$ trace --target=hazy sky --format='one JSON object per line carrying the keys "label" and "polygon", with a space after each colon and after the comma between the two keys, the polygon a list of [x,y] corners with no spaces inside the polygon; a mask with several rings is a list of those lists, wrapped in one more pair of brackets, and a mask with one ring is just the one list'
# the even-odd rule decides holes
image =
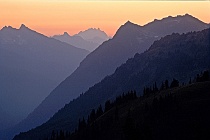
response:
{"label": "hazy sky", "polygon": [[174,1],[176,2],[168,1],[170,2],[158,1],[105,1],[107,0],[99,1],[94,1],[62,0],[0,0],[0,28],[6,25],[10,25],[18,29],[22,23],[31,28],[39,32],[49,36],[56,34],[61,34],[65,31],[72,35],[82,30],[92,27],[99,28],[105,31],[111,36],[115,33],[119,26],[123,24],[128,20],[129,20],[140,25],[143,25],[156,19],[160,19],[170,15],[174,16],[179,15],[183,15],[187,13],[192,15],[198,18],[207,23],[210,23],[210,1],[188,1],[182,2]]}

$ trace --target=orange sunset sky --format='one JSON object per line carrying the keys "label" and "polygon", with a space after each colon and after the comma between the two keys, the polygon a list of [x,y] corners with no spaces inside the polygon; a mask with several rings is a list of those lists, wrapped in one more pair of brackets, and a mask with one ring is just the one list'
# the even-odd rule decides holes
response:
{"label": "orange sunset sky", "polygon": [[160,19],[169,15],[174,16],[179,15],[183,15],[187,13],[192,15],[207,23],[210,23],[210,1],[188,1],[183,2],[179,1],[166,1],[168,2],[160,1],[95,1],[61,0],[0,0],[0,28],[7,26],[11,26],[17,28],[23,23],[30,28],[48,36],[51,36],[55,34],[61,34],[66,31],[71,35],[75,34],[82,30],[85,30],[91,27],[98,28],[105,31],[109,36],[113,36],[120,25],[124,24],[128,20],[137,24],[143,25],[156,19]]}

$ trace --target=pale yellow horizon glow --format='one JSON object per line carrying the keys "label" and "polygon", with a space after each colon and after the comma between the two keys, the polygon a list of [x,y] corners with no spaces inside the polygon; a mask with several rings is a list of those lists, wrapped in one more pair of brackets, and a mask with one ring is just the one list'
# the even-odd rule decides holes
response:
{"label": "pale yellow horizon glow", "polygon": [[51,36],[57,34],[62,34],[63,32],[67,32],[71,35],[78,33],[80,31],[85,30],[89,28],[99,28],[105,31],[109,36],[113,36],[118,28],[127,21],[129,20],[134,23],[141,25],[143,25],[156,19],[161,19],[170,15],[171,16],[183,15],[187,13],[197,18],[206,23],[210,23],[210,1],[188,1],[183,2],[179,1],[167,1],[169,2],[161,1],[95,1],[73,1],[61,0],[63,1],[55,0],[0,0],[0,28],[7,26],[11,26],[17,28],[22,24],[24,24],[30,28],[48,36]]}

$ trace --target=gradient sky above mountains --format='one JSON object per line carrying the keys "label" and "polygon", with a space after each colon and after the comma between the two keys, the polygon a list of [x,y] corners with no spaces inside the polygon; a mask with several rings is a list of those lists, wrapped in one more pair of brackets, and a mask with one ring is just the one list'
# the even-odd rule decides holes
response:
{"label": "gradient sky above mountains", "polygon": [[160,19],[170,15],[174,16],[179,15],[183,15],[187,13],[192,15],[207,23],[210,23],[210,1],[200,1],[192,2],[194,1],[177,2],[167,1],[169,2],[158,1],[154,2],[150,1],[149,2],[143,1],[93,1],[59,0],[0,0],[0,28],[7,26],[12,26],[18,28],[22,23],[31,28],[39,32],[49,36],[56,34],[61,34],[66,31],[71,35],[75,34],[82,30],[92,27],[99,28],[105,31],[108,35],[113,36],[120,25],[124,24],[128,20],[129,20],[140,25],[143,25],[156,19]]}

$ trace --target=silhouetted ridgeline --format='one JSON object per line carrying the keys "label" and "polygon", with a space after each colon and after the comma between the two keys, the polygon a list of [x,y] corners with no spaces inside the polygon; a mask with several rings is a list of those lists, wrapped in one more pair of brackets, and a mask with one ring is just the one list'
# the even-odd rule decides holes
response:
{"label": "silhouetted ridgeline", "polygon": [[[208,65],[205,65],[206,61],[202,55],[206,56],[207,51],[202,43],[199,49],[199,41],[195,41],[192,39],[201,39],[202,42],[206,44],[207,39],[202,36],[198,36],[194,32],[195,37],[193,38],[190,34],[181,36],[177,34],[173,34],[173,36],[164,38],[153,44],[154,47],[150,48],[150,50],[141,55],[137,54],[134,59],[127,61],[126,66],[121,66],[113,76],[105,78],[102,82],[91,88],[90,87],[99,82],[106,76],[114,73],[115,69],[123,63],[125,63],[127,59],[132,57],[137,53],[142,53],[150,47],[155,40],[159,40],[160,38],[173,33],[184,33],[192,31],[199,31],[208,28],[209,25],[187,14],[183,16],[171,17],[167,17],[161,20],[156,20],[146,25],[142,26],[137,25],[130,22],[129,21],[120,27],[114,37],[108,41],[106,41],[84,59],[76,71],[75,71],[50,93],[50,94],[26,119],[14,128],[19,134],[19,131],[26,131],[47,121],[55,113],[65,105],[75,98],[77,98],[81,93],[85,93],[90,88],[86,95],[83,98],[85,103],[81,102],[82,98],[78,99],[71,103],[73,110],[68,113],[69,118],[71,118],[69,129],[73,129],[75,125],[74,121],[78,121],[77,115],[79,112],[74,114],[75,110],[81,110],[82,113],[87,114],[88,109],[92,108],[92,107],[104,102],[108,98],[112,99],[124,91],[128,91],[134,89],[138,91],[142,91],[143,86],[151,85],[150,82],[157,81],[158,86],[160,81],[176,77],[183,81],[187,77],[194,74]],[[85,104],[79,107],[74,107],[81,103]],[[91,98],[95,101],[85,99],[87,94],[87,98]],[[184,74],[189,71],[193,71],[188,75]],[[192,48],[187,47],[188,43]],[[191,40],[191,42],[187,41],[186,39]],[[196,64],[192,64],[194,60]],[[96,93],[100,95],[95,96]],[[90,102],[92,103],[86,105],[86,104]]]}
{"label": "silhouetted ridgeline", "polygon": [[91,52],[92,51],[94,50],[105,41],[107,41],[109,38],[105,32],[100,30],[101,29],[90,28],[90,29],[83,31],[82,31],[77,34],[73,36],[71,36],[66,32],[62,35],[56,35],[52,37],[63,42],[65,42],[79,48],[85,49]]}
{"label": "silhouetted ridgeline", "polygon": [[69,44],[73,45],[79,48],[85,49],[91,51],[92,51],[99,46],[98,44],[84,40],[82,37],[78,36],[71,36],[67,33],[66,32],[62,35],[54,35],[52,38],[56,39],[60,41],[65,42]]}
{"label": "silhouetted ridgeline", "polygon": [[[11,26],[7,26],[3,27],[0,31],[0,96],[1,94],[0,101],[0,130],[5,129],[14,125],[25,118],[35,107],[39,105],[44,98],[61,82],[78,67],[80,62],[84,59],[89,52],[85,50],[77,48],[73,46],[48,37],[34,31],[22,24],[19,29],[12,28]],[[0,132],[0,139],[4,139],[1,134]]]}
{"label": "silhouetted ridgeline", "polygon": [[[39,136],[48,136],[54,131],[64,130],[69,131],[73,131],[77,127],[77,123],[79,119],[83,115],[86,119],[91,110],[92,109],[104,103],[108,100],[114,100],[116,96],[120,95],[125,91],[130,91],[135,89],[137,94],[143,95],[144,88],[154,84],[154,88],[155,90],[155,85],[154,81],[156,81],[156,87],[162,87],[162,82],[168,79],[168,87],[176,87],[177,83],[180,84],[189,82],[189,77],[193,77],[197,74],[204,70],[210,69],[210,50],[210,41],[209,43],[210,33],[208,29],[202,31],[196,32],[192,32],[185,34],[173,34],[165,37],[153,43],[153,45],[148,50],[141,54],[136,54],[134,58],[128,60],[127,62],[116,69],[115,73],[105,78],[99,83],[90,88],[89,90],[76,99],[72,101],[68,104],[62,109],[57,112],[51,119],[44,124],[32,130],[22,134],[16,137],[16,139],[20,138],[25,139],[31,138],[32,139],[39,139]],[[167,86],[164,84],[163,89]],[[203,77],[200,74],[199,77]],[[30,136],[33,135],[33,138]],[[172,79],[175,77],[176,79]],[[179,81],[175,80],[179,79]]]}

